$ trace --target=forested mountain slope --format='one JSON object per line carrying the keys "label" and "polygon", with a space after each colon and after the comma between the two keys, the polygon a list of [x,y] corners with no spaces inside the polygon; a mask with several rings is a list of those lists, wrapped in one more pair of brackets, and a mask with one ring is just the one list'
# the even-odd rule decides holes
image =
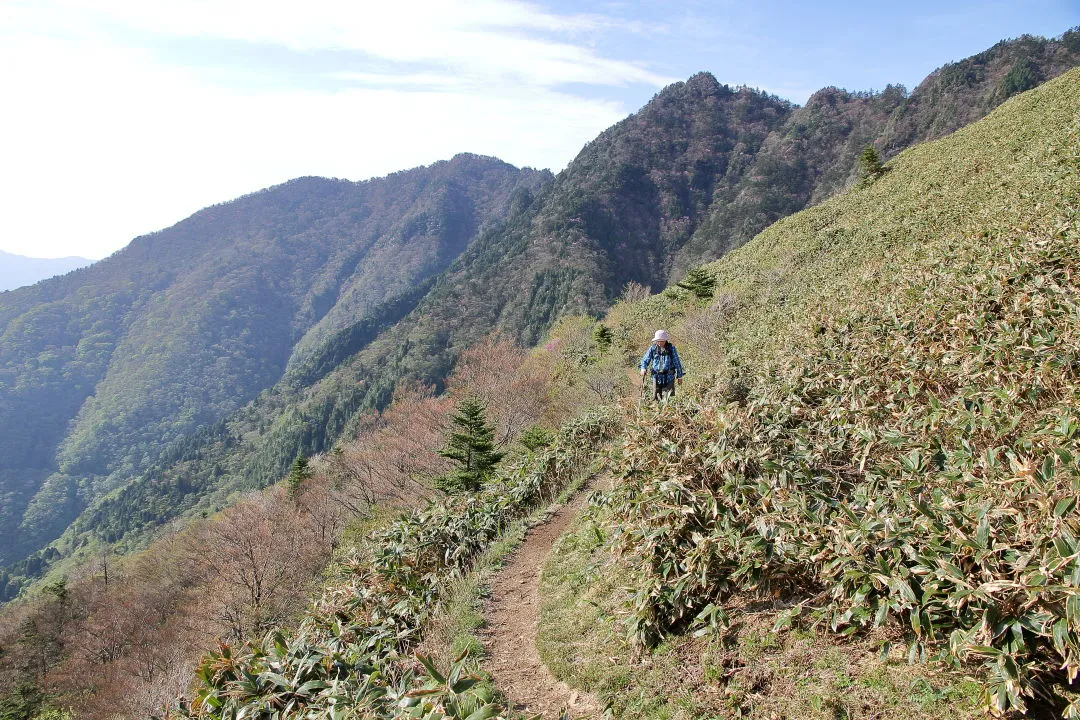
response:
{"label": "forested mountain slope", "polygon": [[852,92],[832,87],[817,91],[804,106],[794,110],[780,128],[771,133],[737,184],[715,198],[708,217],[672,263],[676,271],[713,259],[740,245],[777,220],[838,193],[854,181],[859,151],[871,144],[886,159],[915,144],[942,137],[978,119],[1010,97],[1080,64],[1080,32],[1074,29],[1053,40],[1028,36],[1001,42],[979,54],[944,66],[927,77],[909,94],[903,86],[890,85],[880,92]]}
{"label": "forested mountain slope", "polygon": [[169,229],[136,239],[125,249],[87,269],[0,296],[0,498],[0,556],[10,561],[56,536],[90,502],[151,466],[170,443],[227,416],[280,378],[291,358],[295,362],[347,320],[369,317],[447,266],[483,229],[506,213],[516,189],[537,187],[550,180],[545,173],[517,169],[493,159],[461,155],[453,160],[363,183],[306,177],[203,211]]}
{"label": "forested mountain slope", "polygon": [[909,97],[900,87],[873,94],[823,89],[803,109],[752,89],[727,87],[705,72],[665,89],[640,111],[602,133],[556,178],[469,156],[361,184],[307,178],[204,211],[173,228],[144,238],[93,268],[0,297],[0,456],[7,458],[1,472],[0,554],[10,562],[40,548],[80,517],[61,543],[14,568],[7,596],[57,552],[68,555],[89,540],[109,542],[133,538],[192,508],[213,509],[236,489],[260,487],[279,479],[297,453],[322,452],[369,410],[383,406],[401,381],[440,384],[463,348],[495,329],[526,345],[536,342],[555,318],[566,313],[601,313],[630,281],[661,288],[695,262],[721,256],[776,219],[832,194],[849,183],[859,150],[870,141],[892,151],[900,141],[936,137],[1023,89],[1030,77],[1049,77],[1078,60],[1076,31],[1055,40],[1022,38],[937,71]]}
{"label": "forested mountain slope", "polygon": [[544,483],[591,470],[589,459],[603,459],[611,475],[574,531],[553,548],[543,575],[538,651],[559,678],[599,697],[607,715],[618,718],[798,717],[974,718],[988,709],[1012,716],[1080,718],[1075,676],[1080,669],[1080,417],[1080,284],[1080,69],[1009,101],[989,117],[938,142],[911,148],[852,190],[775,224],[738,250],[701,269],[714,283],[619,303],[601,319],[565,319],[534,358],[557,352],[571,368],[576,397],[609,365],[629,373],[657,325],[672,328],[690,374],[674,400],[660,404],[626,400],[568,423],[551,446],[471,492],[451,493],[371,534],[343,553],[310,611],[294,630],[267,633],[262,641],[208,652],[180,716],[211,720],[273,708],[286,718],[339,712],[343,717],[511,717],[482,677],[485,668],[500,678],[475,631],[491,566],[515,540],[511,523],[535,503]]}
{"label": "forested mountain slope", "polygon": [[685,214],[700,216],[727,160],[728,149],[760,141],[789,105],[750,90],[733,91],[704,74],[668,88],[640,112],[601,135],[552,184],[516,192],[507,217],[485,231],[431,284],[418,286],[400,321],[391,325],[360,317],[330,336],[315,351],[290,365],[279,383],[215,427],[173,444],[162,460],[118,493],[113,493],[85,511],[59,546],[66,555],[88,535],[110,542],[157,525],[194,506],[219,503],[231,490],[263,487],[278,480],[297,453],[309,455],[326,450],[369,411],[385,406],[400,383],[442,383],[461,350],[496,329],[525,344],[533,344],[560,312],[601,312],[627,281],[662,279],[662,254],[650,248],[660,245],[671,207],[684,222],[683,241],[694,227]]}
{"label": "forested mountain slope", "polygon": [[[450,401],[417,394],[358,434],[350,430],[402,380],[439,379],[463,348],[492,326],[528,338],[513,308],[534,296],[532,307],[588,307],[574,293],[527,293],[528,277],[580,261],[564,248],[544,259],[539,231],[565,176],[513,191],[503,220],[491,224],[447,267],[368,318],[334,329],[285,369],[281,380],[225,420],[173,442],[148,471],[89,506],[58,545],[66,552],[85,542],[125,540],[230,490],[276,481],[290,457],[347,438],[304,474],[172,535],[129,563],[106,556],[0,616],[7,707],[56,701],[80,717],[146,717],[133,709],[190,686],[176,659],[227,636],[206,658],[182,714],[208,718],[264,712],[400,718],[403,704],[445,704],[446,715],[466,717],[493,696],[467,676],[479,657],[458,658],[450,683],[434,669],[420,676],[412,652],[447,632],[440,668],[465,648],[480,650],[473,636],[481,581],[463,576],[507,527],[605,457],[614,482],[554,556],[540,633],[544,660],[565,680],[601,695],[616,717],[828,716],[961,717],[983,700],[999,709],[1080,717],[1080,698],[1068,677],[1080,668],[1080,475],[1079,246],[1080,69],[1012,99],[983,120],[939,141],[910,148],[845,194],[783,220],[700,271],[713,283],[618,302],[602,317],[564,317],[532,356],[492,339],[472,348],[455,390],[463,398],[478,376],[506,402],[556,398],[555,413],[534,402],[523,428],[580,414],[546,450],[520,448],[479,493],[452,493],[362,539],[345,522],[373,518],[373,458],[421,496],[444,465],[417,466],[416,455],[437,457]],[[659,406],[631,401],[592,415],[593,383],[608,373],[622,384],[657,326],[672,330],[689,373],[675,401]],[[326,585],[300,621],[270,588],[302,592],[307,583]],[[694,106],[741,92],[701,92],[701,76],[661,94]],[[605,267],[601,242],[582,232],[570,250],[594,248],[584,267]],[[316,561],[337,548],[336,562],[324,573]],[[677,161],[646,165],[660,179]]]}

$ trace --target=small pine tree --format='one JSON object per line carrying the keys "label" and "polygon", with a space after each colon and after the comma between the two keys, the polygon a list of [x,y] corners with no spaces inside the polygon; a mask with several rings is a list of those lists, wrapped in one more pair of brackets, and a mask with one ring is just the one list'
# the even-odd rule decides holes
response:
{"label": "small pine tree", "polygon": [[614,338],[614,334],[612,330],[603,324],[598,324],[594,331],[593,338],[600,353],[604,353],[611,347]]}
{"label": "small pine tree", "polygon": [[690,270],[687,274],[685,279],[677,284],[678,287],[691,292],[697,297],[701,299],[707,299],[713,296],[716,280],[714,275],[703,267],[698,267]]}
{"label": "small pine tree", "polygon": [[451,432],[446,445],[438,454],[457,463],[457,467],[437,480],[436,485],[446,492],[477,491],[505,454],[495,451],[494,428],[487,424],[484,406],[474,398],[467,398],[459,404],[456,412],[450,419],[455,428]]}
{"label": "small pine tree", "polygon": [[859,166],[860,181],[860,186],[867,186],[883,175],[886,171],[875,148],[871,145],[867,145],[861,153],[858,160]]}
{"label": "small pine tree", "polygon": [[303,482],[312,477],[313,473],[310,467],[308,458],[298,453],[290,469],[290,471],[286,479],[288,491],[291,496],[295,496]]}
{"label": "small pine tree", "polygon": [[550,430],[537,426],[532,426],[520,434],[519,441],[528,451],[535,452],[551,445],[555,439],[555,434]]}

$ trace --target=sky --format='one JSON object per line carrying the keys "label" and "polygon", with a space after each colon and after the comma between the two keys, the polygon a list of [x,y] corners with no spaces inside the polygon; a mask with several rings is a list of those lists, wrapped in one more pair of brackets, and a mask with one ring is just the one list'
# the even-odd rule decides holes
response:
{"label": "sky", "polygon": [[463,151],[495,156],[515,165],[560,170],[598,133],[635,111],[666,85],[707,69],[723,83],[758,87],[800,104],[825,85],[865,91],[900,82],[910,89],[937,67],[982,51],[999,40],[1029,34],[1053,37],[1080,23],[1080,0],[1031,0],[1024,2],[818,2],[683,0],[521,2],[516,0],[290,0],[0,0],[0,250],[35,257],[105,257],[142,234],[168,227],[202,208],[300,176],[313,175],[361,180],[443,160]]}

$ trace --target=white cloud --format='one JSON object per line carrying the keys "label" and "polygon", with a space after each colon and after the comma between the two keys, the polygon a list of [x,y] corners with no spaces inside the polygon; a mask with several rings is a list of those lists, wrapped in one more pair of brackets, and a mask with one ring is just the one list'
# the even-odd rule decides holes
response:
{"label": "white cloud", "polygon": [[403,63],[435,63],[456,71],[484,77],[513,76],[548,86],[574,82],[601,84],[645,83],[659,86],[672,81],[635,63],[604,58],[585,46],[552,39],[551,34],[581,38],[611,28],[642,31],[638,24],[626,24],[595,15],[554,15],[529,4],[507,0],[417,0],[393,3],[371,1],[309,0],[303,3],[260,0],[189,0],[183,3],[164,0],[51,0],[65,11],[103,18],[139,31],[168,35],[213,38],[283,46],[296,51],[333,50],[359,51],[380,59]]}
{"label": "white cloud", "polygon": [[460,76],[444,75],[429,73],[384,74],[367,72],[341,71],[329,73],[329,77],[349,83],[366,86],[408,88],[436,88],[459,89],[476,86],[475,81]]}
{"label": "white cloud", "polygon": [[[0,100],[8,110],[0,116],[0,193],[7,207],[0,219],[0,249],[31,256],[104,256],[138,235],[172,224],[199,208],[304,174],[363,179],[470,152],[494,155],[514,164],[560,169],[595,135],[628,111],[614,102],[561,93],[560,84],[576,82],[615,86],[631,83],[662,84],[667,81],[634,64],[606,58],[564,40],[605,27],[603,19],[592,16],[556,16],[517,2],[422,3],[407,10],[321,1],[303,5],[236,2],[149,3],[124,0],[43,0],[4,6],[0,39]],[[281,45],[300,50],[340,48],[367,53],[381,60],[374,71],[327,71],[323,87],[281,89],[272,82],[242,90],[214,83],[216,69],[163,63],[151,44],[116,41],[132,29],[175,36],[187,34]],[[555,33],[563,39],[551,40],[532,33]],[[48,20],[43,9],[64,12]]]}

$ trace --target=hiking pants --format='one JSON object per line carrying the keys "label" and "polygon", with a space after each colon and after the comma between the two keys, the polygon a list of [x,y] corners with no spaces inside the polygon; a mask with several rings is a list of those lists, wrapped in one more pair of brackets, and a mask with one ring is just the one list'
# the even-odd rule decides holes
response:
{"label": "hiking pants", "polygon": [[667,377],[667,383],[663,382],[664,377],[653,375],[654,395],[654,400],[660,401],[667,398],[674,397],[675,393],[675,377],[672,375]]}

